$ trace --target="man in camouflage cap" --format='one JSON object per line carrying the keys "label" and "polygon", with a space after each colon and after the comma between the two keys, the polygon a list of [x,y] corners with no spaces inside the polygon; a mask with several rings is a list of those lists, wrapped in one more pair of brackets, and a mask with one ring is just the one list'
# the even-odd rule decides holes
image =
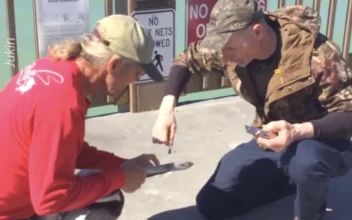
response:
{"label": "man in camouflage cap", "polygon": [[295,220],[312,220],[323,219],[327,189],[330,178],[343,175],[347,172],[352,161],[350,140],[352,132],[352,101],[351,72],[347,67],[338,47],[319,32],[320,20],[319,14],[307,6],[296,6],[284,7],[272,12],[263,12],[255,0],[219,0],[213,8],[207,28],[207,34],[204,40],[192,43],[175,60],[170,72],[165,96],[160,107],[160,112],[153,129],[153,141],[171,146],[176,132],[175,107],[179,96],[192,75],[220,74],[229,78],[236,93],[255,106],[256,116],[253,125],[275,136],[268,139],[259,136],[227,153],[221,160],[215,172],[199,193],[196,200],[198,209],[203,216],[210,220],[224,219],[240,215],[256,208],[273,202],[291,194],[297,193],[294,205]]}

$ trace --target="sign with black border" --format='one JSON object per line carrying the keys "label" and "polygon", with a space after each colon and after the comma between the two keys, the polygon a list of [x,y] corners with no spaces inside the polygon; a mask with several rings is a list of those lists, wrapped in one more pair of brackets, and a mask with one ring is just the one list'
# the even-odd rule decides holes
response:
{"label": "sign with black border", "polygon": [[[157,10],[152,10],[134,11],[131,15],[134,19],[138,21],[145,29],[151,33],[154,40],[154,56],[153,63],[164,77],[164,79],[168,78],[170,69],[172,65],[174,59],[175,53],[175,10],[171,9],[155,9]],[[138,83],[147,82],[152,81],[145,73],[137,82]]]}

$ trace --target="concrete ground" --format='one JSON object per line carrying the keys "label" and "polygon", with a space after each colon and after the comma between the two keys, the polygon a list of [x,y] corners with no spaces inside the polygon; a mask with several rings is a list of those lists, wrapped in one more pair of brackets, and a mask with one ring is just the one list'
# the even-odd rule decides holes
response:
{"label": "concrete ground", "polygon": [[[168,156],[166,147],[152,144],[151,139],[152,127],[157,115],[157,111],[136,114],[126,113],[87,119],[87,139],[89,143],[101,149],[111,151],[123,157],[134,157],[142,153],[155,153],[162,163],[181,161],[192,161],[195,165],[187,170],[161,175],[149,178],[140,190],[133,194],[127,194],[125,208],[122,215],[119,219],[130,220],[202,220],[194,207],[195,203],[195,197],[198,191],[213,172],[217,163],[221,156],[238,145],[249,140],[250,136],[245,133],[244,125],[249,124],[253,118],[254,112],[253,108],[237,97],[229,97],[221,99],[201,102],[178,107],[176,116],[178,124],[177,136],[174,145],[176,152]],[[350,220],[352,215],[352,209],[350,209],[352,202],[352,173],[344,177],[337,178],[331,182],[328,198],[328,213],[327,220]],[[288,220],[293,219],[292,204],[294,198],[290,197],[254,211],[246,215],[236,220]]]}

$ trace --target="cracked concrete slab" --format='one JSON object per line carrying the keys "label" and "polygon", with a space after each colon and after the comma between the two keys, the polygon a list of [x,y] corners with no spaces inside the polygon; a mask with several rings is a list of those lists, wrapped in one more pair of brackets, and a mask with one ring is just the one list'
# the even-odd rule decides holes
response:
{"label": "cracked concrete slab", "polygon": [[[162,163],[181,161],[190,161],[195,164],[187,170],[170,173],[149,178],[140,190],[133,194],[126,194],[126,204],[122,216],[118,219],[127,220],[202,220],[194,207],[196,194],[205,182],[213,172],[220,158],[228,151],[240,144],[248,141],[251,137],[245,133],[244,124],[250,124],[254,116],[254,108],[237,97],[230,97],[216,100],[211,100],[177,107],[177,116],[178,127],[174,146],[176,152],[168,156],[166,147],[159,145],[152,144],[151,139],[152,128],[157,115],[157,111],[141,113],[124,113],[87,119],[86,134],[86,140],[91,144],[105,150],[113,152],[118,155],[128,158],[134,157],[142,153],[155,153]],[[337,178],[331,182],[329,191],[327,220],[351,220],[352,211],[349,207],[352,202],[352,173],[344,177]],[[293,196],[282,200],[254,211],[236,220],[280,220],[293,219],[292,207],[293,203]]]}

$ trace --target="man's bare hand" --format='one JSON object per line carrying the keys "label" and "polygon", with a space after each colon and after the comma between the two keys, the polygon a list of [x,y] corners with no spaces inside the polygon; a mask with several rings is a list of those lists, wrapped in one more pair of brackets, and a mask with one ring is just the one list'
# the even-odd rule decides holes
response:
{"label": "man's bare hand", "polygon": [[297,135],[296,136],[297,133],[295,127],[291,124],[285,121],[281,120],[282,121],[277,121],[271,122],[264,126],[262,130],[265,132],[277,134],[274,137],[269,139],[260,137],[256,137],[257,142],[259,146],[265,149],[270,149],[276,152],[279,152],[285,149],[296,139]]}
{"label": "man's bare hand", "polygon": [[168,146],[174,145],[173,144],[177,126],[176,121],[174,114],[175,113],[170,113],[163,115],[159,115],[153,128],[153,132],[152,136],[153,140],[153,143],[160,144],[164,144]]}
{"label": "man's bare hand", "polygon": [[162,144],[164,144],[168,146],[172,146],[174,141],[174,138],[176,133],[176,129],[177,125],[174,113],[175,102],[175,97],[171,96],[167,96],[165,97],[164,97],[163,101],[159,110],[159,114],[152,131],[152,139],[153,143]]}
{"label": "man's bare hand", "polygon": [[126,162],[121,165],[122,170],[123,168],[124,175],[124,179],[125,183],[123,187],[122,188],[123,191],[127,193],[132,193],[139,189],[145,181],[147,174],[144,168],[137,164],[135,161],[131,160]]}

